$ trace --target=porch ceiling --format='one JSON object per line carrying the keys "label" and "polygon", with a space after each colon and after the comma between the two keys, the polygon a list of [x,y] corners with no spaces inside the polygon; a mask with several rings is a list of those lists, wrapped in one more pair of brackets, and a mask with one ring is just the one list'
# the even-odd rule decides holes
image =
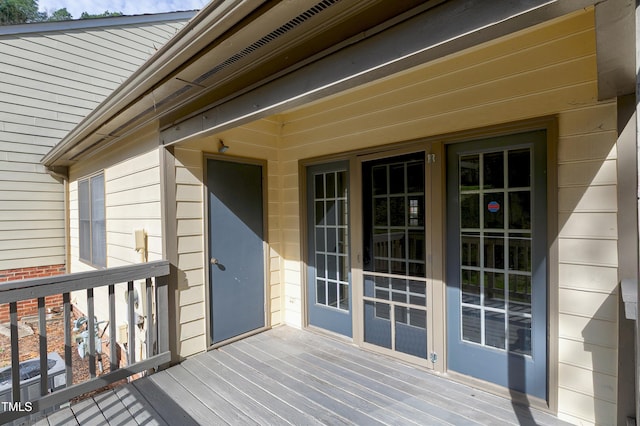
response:
{"label": "porch ceiling", "polygon": [[450,0],[410,1],[303,0],[294,2],[226,0],[209,5],[173,41],[103,103],[44,158],[43,163],[48,166],[65,166],[103,151],[142,127],[157,120],[161,130],[161,142],[166,145],[217,132],[307,103],[473,46],[594,4],[594,0],[557,1],[540,0],[487,2],[480,0]]}
{"label": "porch ceiling", "polygon": [[[128,81],[116,91],[115,98],[121,97],[119,102],[104,103],[80,126],[73,131],[43,159],[47,166],[69,165],[81,158],[88,151],[97,152],[154,120],[160,120],[160,126],[171,125],[217,101],[231,98],[292,67],[299,67],[315,55],[373,27],[403,13],[417,5],[424,10],[445,0],[408,0],[403,2],[334,0],[264,1],[221,1],[219,10],[203,10],[196,18],[210,23],[211,28],[205,29],[194,43],[189,42],[198,31],[197,24],[178,34],[177,38],[188,40],[181,44],[184,50],[173,52],[177,59],[166,55],[167,66],[162,66],[163,57],[156,57],[144,66],[148,68],[158,67],[157,72],[145,81]],[[98,116],[102,109],[107,116]],[[200,45],[198,50],[191,44]]]}

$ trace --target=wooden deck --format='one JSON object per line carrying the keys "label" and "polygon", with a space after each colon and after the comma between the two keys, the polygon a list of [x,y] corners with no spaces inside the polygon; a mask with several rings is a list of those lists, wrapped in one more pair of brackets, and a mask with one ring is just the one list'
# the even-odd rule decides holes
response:
{"label": "wooden deck", "polygon": [[530,425],[535,424],[552,425],[565,424],[554,417],[536,410],[512,405],[510,401],[457,383],[391,359],[361,350],[351,345],[309,332],[280,327],[191,358],[172,368],[101,394],[51,414],[37,423],[43,425],[225,425],[251,424],[270,425],[358,424],[439,425],[443,424],[466,425]]}

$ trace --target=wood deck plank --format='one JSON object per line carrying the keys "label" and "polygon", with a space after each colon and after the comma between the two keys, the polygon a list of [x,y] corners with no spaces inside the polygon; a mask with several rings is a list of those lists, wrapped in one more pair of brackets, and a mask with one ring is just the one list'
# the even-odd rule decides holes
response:
{"label": "wood deck plank", "polygon": [[[320,349],[323,357],[366,375],[375,370],[384,374],[386,383],[426,400],[437,401],[447,398],[447,403],[451,410],[459,411],[470,408],[479,413],[477,419],[491,416],[482,422],[491,425],[492,418],[507,424],[522,424],[567,425],[555,417],[542,411],[511,403],[509,400],[424,371],[404,363],[376,354],[362,350],[354,346],[314,333],[294,330],[287,327],[280,327],[267,337],[274,337],[285,341],[290,340],[295,344]],[[256,339],[262,339],[266,336],[256,335]],[[318,339],[322,340],[325,344],[320,345]]]}
{"label": "wood deck plank", "polygon": [[129,412],[113,390],[108,390],[97,395],[93,398],[109,424],[134,424],[135,421]]}
{"label": "wood deck plank", "polygon": [[70,406],[79,424],[83,426],[108,426],[108,422],[100,410],[93,398],[88,398]]}
{"label": "wood deck plank", "polygon": [[[348,370],[327,362],[322,359],[317,358],[311,361],[305,359],[305,354],[301,352],[294,357],[282,358],[297,368],[304,369],[311,373],[320,377],[324,377],[349,392],[360,395],[377,406],[381,410],[387,410],[400,422],[407,424],[429,425],[445,423],[427,412],[430,407],[421,404],[420,409],[415,407],[408,401],[414,397],[407,393],[396,391],[381,383],[363,376],[357,375]],[[244,343],[248,346],[264,352],[266,350],[274,354],[280,353],[284,355],[284,352],[275,349],[271,346],[263,347],[259,340],[255,339]],[[298,348],[289,347],[290,351]],[[283,345],[279,349],[283,349],[287,346]]]}
{"label": "wood deck plank", "polygon": [[166,371],[174,380],[182,385],[192,395],[205,406],[228,424],[233,425],[237,424],[252,425],[259,425],[256,421],[219,395],[215,389],[208,387],[193,374],[180,364]]}
{"label": "wood deck plank", "polygon": [[[159,386],[148,377],[130,383],[146,400],[157,412],[167,424],[172,425],[195,426],[199,424],[178,404]],[[155,375],[162,374],[157,372]]]}
{"label": "wood deck plank", "polygon": [[176,366],[99,395],[48,415],[47,420],[39,420],[40,425],[78,425],[135,424],[149,426],[185,425],[266,424],[314,425],[379,424],[530,425],[561,425],[566,424],[551,415],[535,409],[512,404],[509,400],[447,379],[406,363],[360,349],[351,344],[311,332],[280,327],[190,358]]}
{"label": "wood deck plank", "polygon": [[43,419],[39,420],[37,424],[56,426],[76,426],[79,424],[73,412],[70,407],[66,407],[49,414],[46,418],[46,423],[43,423]]}
{"label": "wood deck plank", "polygon": [[195,376],[237,409],[245,414],[259,424],[301,424],[291,418],[295,416],[299,420],[310,420],[286,404],[273,396],[256,387],[245,387],[235,386],[220,375],[206,366],[196,359],[190,359],[181,364],[185,369]]}
{"label": "wood deck plank", "polygon": [[[176,380],[165,370],[149,376],[150,381],[154,383],[157,387],[161,389],[182,409],[191,416],[196,423],[205,424],[212,422],[216,424],[229,424],[210,408],[192,394],[181,383]],[[167,422],[171,424],[176,424],[172,421]]]}
{"label": "wood deck plank", "polygon": [[114,391],[133,418],[138,425],[151,426],[169,426],[156,411],[132,384],[126,384],[128,385],[117,387]]}
{"label": "wood deck plank", "polygon": [[271,385],[277,384],[283,391],[287,393],[287,402],[292,405],[298,407],[304,406],[307,411],[305,411],[323,423],[335,425],[342,424],[347,425],[355,422],[344,416],[343,410],[349,410],[346,406],[342,409],[338,411],[328,409],[326,402],[331,398],[327,398],[323,395],[316,395],[308,390],[304,385],[287,377],[276,370],[265,372],[261,366],[255,366],[242,361],[233,357],[226,353],[219,352],[215,354],[215,358],[231,368],[249,372],[255,381],[262,379],[263,384],[267,383]]}
{"label": "wood deck plank", "polygon": [[258,392],[264,392],[263,398],[273,396],[276,400],[280,400],[283,404],[278,404],[291,421],[297,424],[313,425],[318,423],[322,424],[343,425],[350,424],[344,418],[325,410],[319,405],[297,392],[289,388],[279,381],[275,380],[227,355],[211,351],[196,359],[208,368],[211,369],[225,378],[248,392],[254,392],[253,387],[257,388]]}
{"label": "wood deck plank", "polygon": [[[366,383],[366,388],[375,388],[392,398],[398,399],[421,411],[436,416],[442,420],[456,423],[501,425],[513,423],[494,416],[471,405],[462,405],[448,397],[445,391],[433,386],[436,377],[427,372],[415,369],[410,377],[406,377],[402,380],[392,375],[383,374],[390,363],[395,362],[385,358],[372,356],[367,356],[366,362],[354,363],[349,363],[342,357],[335,356],[325,351],[329,344],[328,339],[320,336],[313,346],[302,342],[298,338],[295,342],[284,339],[280,339],[276,334],[276,338],[280,343],[277,347],[288,347],[299,351],[299,357],[306,361],[309,365],[322,366],[326,369],[339,369],[343,374],[350,375],[357,381]],[[415,382],[419,379],[426,380],[422,386],[416,386]],[[261,338],[256,338],[252,342],[266,341]]]}
{"label": "wood deck plank", "polygon": [[279,363],[270,364],[250,354],[243,352],[233,345],[228,345],[221,353],[231,356],[250,366],[254,366],[275,380],[280,380],[287,386],[316,402],[321,406],[357,424],[378,425],[385,424],[361,410],[365,409],[364,400],[352,397],[339,389],[319,380],[306,381],[299,371],[288,370]]}

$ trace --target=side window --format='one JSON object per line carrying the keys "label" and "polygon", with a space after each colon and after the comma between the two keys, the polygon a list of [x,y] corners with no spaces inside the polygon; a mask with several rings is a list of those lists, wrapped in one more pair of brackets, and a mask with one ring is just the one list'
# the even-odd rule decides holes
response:
{"label": "side window", "polygon": [[79,228],[79,258],[95,266],[106,267],[106,236],[105,213],[104,174],[98,174],[78,181]]}

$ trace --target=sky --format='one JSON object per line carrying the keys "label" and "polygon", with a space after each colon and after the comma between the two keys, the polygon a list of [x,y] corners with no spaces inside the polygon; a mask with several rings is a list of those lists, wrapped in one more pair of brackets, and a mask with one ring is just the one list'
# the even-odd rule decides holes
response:
{"label": "sky", "polygon": [[38,2],[40,11],[46,11],[50,13],[58,9],[65,8],[70,12],[74,19],[79,19],[82,13],[86,11],[91,14],[103,13],[107,10],[111,12],[121,12],[127,15],[131,15],[153,13],[160,13],[174,11],[180,11],[201,9],[210,0],[39,0]]}

